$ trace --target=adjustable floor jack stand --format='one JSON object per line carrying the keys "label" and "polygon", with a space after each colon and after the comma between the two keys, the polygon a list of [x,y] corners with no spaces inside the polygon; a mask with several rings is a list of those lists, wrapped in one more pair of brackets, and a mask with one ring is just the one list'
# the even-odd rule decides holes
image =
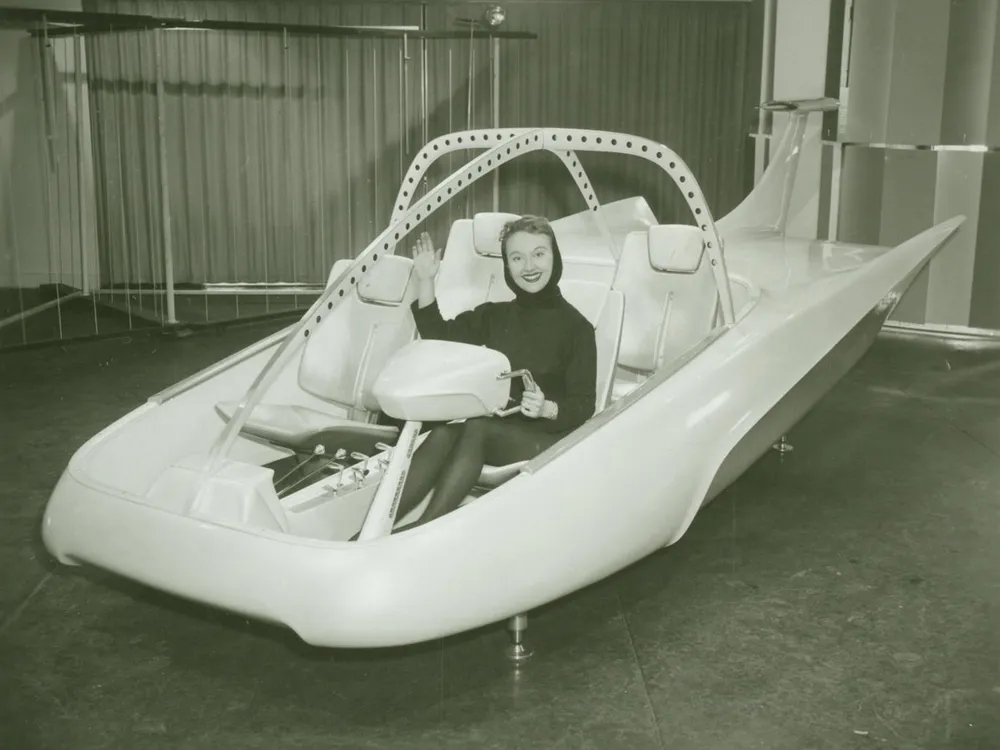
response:
{"label": "adjustable floor jack stand", "polygon": [[787,442],[786,436],[782,435],[780,441],[772,445],[772,448],[778,452],[782,456],[794,450],[794,448],[791,444]]}
{"label": "adjustable floor jack stand", "polygon": [[506,657],[517,666],[521,665],[532,655],[532,651],[524,645],[524,632],[527,627],[527,614],[523,613],[514,616],[509,619],[507,623],[507,628],[511,637],[511,643],[505,651]]}

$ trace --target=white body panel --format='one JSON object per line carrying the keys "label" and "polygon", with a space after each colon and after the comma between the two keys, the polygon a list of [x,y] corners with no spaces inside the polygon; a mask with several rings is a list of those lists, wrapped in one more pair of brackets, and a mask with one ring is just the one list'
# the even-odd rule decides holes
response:
{"label": "white body panel", "polygon": [[[942,223],[894,249],[850,246],[785,238],[781,231],[742,223],[726,231],[725,257],[735,320],[699,337],[691,348],[636,381],[583,427],[520,469],[516,476],[454,512],[411,531],[346,542],[362,525],[378,486],[382,454],[365,458],[347,490],[318,485],[279,499],[260,479],[261,470],[245,467],[277,459],[284,451],[241,433],[227,433],[242,410],[226,424],[215,411],[216,403],[234,399],[253,404],[297,404],[332,416],[338,409],[301,391],[295,377],[303,357],[287,343],[295,331],[194,385],[146,404],[94,437],[73,456],[50,501],[42,529],[46,545],[64,563],[97,565],[177,595],[290,627],[310,644],[334,647],[379,647],[417,642],[474,628],[542,605],[605,577],[681,537],[697,513],[729,480],[725,466],[746,464],[787,428],[781,404],[845,342],[858,335],[857,351],[862,352],[905,288],[961,223],[959,218]],[[205,506],[209,479],[226,486],[226,511]],[[420,420],[431,413],[399,406],[399,412]],[[241,481],[243,496],[223,481]],[[810,404],[822,395],[821,389],[807,395]],[[280,373],[263,366],[281,362]]]}
{"label": "white body panel", "polygon": [[393,418],[410,421],[445,421],[470,418],[493,412],[506,407],[510,392],[510,380],[497,377],[510,371],[510,362],[502,353],[482,347],[450,342],[430,340],[413,342],[403,347],[387,361],[374,385],[373,392],[383,412]]}

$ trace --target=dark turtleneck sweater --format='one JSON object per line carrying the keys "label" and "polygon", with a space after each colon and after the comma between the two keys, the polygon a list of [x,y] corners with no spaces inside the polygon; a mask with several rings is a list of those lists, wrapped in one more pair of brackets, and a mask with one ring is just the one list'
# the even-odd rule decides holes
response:
{"label": "dark turtleneck sweater", "polygon": [[[557,419],[529,418],[518,412],[504,419],[523,420],[549,432],[568,433],[585,423],[595,413],[597,362],[594,326],[574,307],[557,292],[532,301],[522,295],[513,301],[484,303],[449,320],[443,318],[436,300],[422,309],[415,300],[411,307],[420,336],[425,339],[437,339],[485,346],[507,355],[513,370],[528,369],[546,399],[559,405]],[[518,377],[511,382],[511,403],[519,403],[523,392],[522,382]]]}

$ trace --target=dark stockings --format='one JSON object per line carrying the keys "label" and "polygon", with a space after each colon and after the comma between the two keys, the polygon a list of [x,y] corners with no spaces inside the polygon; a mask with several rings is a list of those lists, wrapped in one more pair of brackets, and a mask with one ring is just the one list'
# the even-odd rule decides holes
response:
{"label": "dark stockings", "polygon": [[462,423],[440,425],[434,428],[413,457],[396,518],[403,517],[420,503],[433,487],[434,493],[422,516],[407,528],[429,522],[455,509],[475,486],[485,464],[504,465],[532,458],[557,441],[562,436],[544,432],[523,419],[507,419],[492,417],[472,418]]}
{"label": "dark stockings", "polygon": [[436,480],[462,434],[464,427],[464,423],[444,424],[434,427],[419,448],[414,452],[396,515],[397,520],[402,518],[420,503],[433,488]]}

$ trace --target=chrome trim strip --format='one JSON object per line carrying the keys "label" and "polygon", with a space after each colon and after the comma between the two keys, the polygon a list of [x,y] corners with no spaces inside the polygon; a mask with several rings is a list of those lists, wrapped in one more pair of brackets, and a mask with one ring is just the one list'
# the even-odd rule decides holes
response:
{"label": "chrome trim strip", "polygon": [[895,144],[887,143],[843,141],[829,141],[824,140],[823,144],[838,145],[845,147],[867,148],[889,150],[919,151],[955,152],[981,153],[1000,152],[1000,146],[991,146],[980,144]]}
{"label": "chrome trim strip", "polygon": [[882,333],[893,336],[917,336],[947,340],[974,340],[1000,344],[1000,331],[966,326],[938,324],[921,324],[890,320],[884,324]]}
{"label": "chrome trim strip", "polygon": [[[215,297],[234,296],[289,296],[293,295],[304,296],[312,295],[317,296],[323,293],[325,286],[321,285],[311,285],[277,288],[218,288],[210,287],[194,289],[175,289],[172,293],[176,296],[211,296]],[[161,289],[126,289],[101,288],[94,293],[99,296],[155,296],[168,294],[167,290]]]}
{"label": "chrome trim strip", "polygon": [[[835,146],[889,150],[979,153],[995,153],[1000,152],[1000,145],[993,146],[984,144],[915,144],[893,143],[849,141],[822,139],[821,144],[829,146]],[[760,139],[771,140],[779,137],[772,133],[749,133],[749,137],[753,139]]]}

